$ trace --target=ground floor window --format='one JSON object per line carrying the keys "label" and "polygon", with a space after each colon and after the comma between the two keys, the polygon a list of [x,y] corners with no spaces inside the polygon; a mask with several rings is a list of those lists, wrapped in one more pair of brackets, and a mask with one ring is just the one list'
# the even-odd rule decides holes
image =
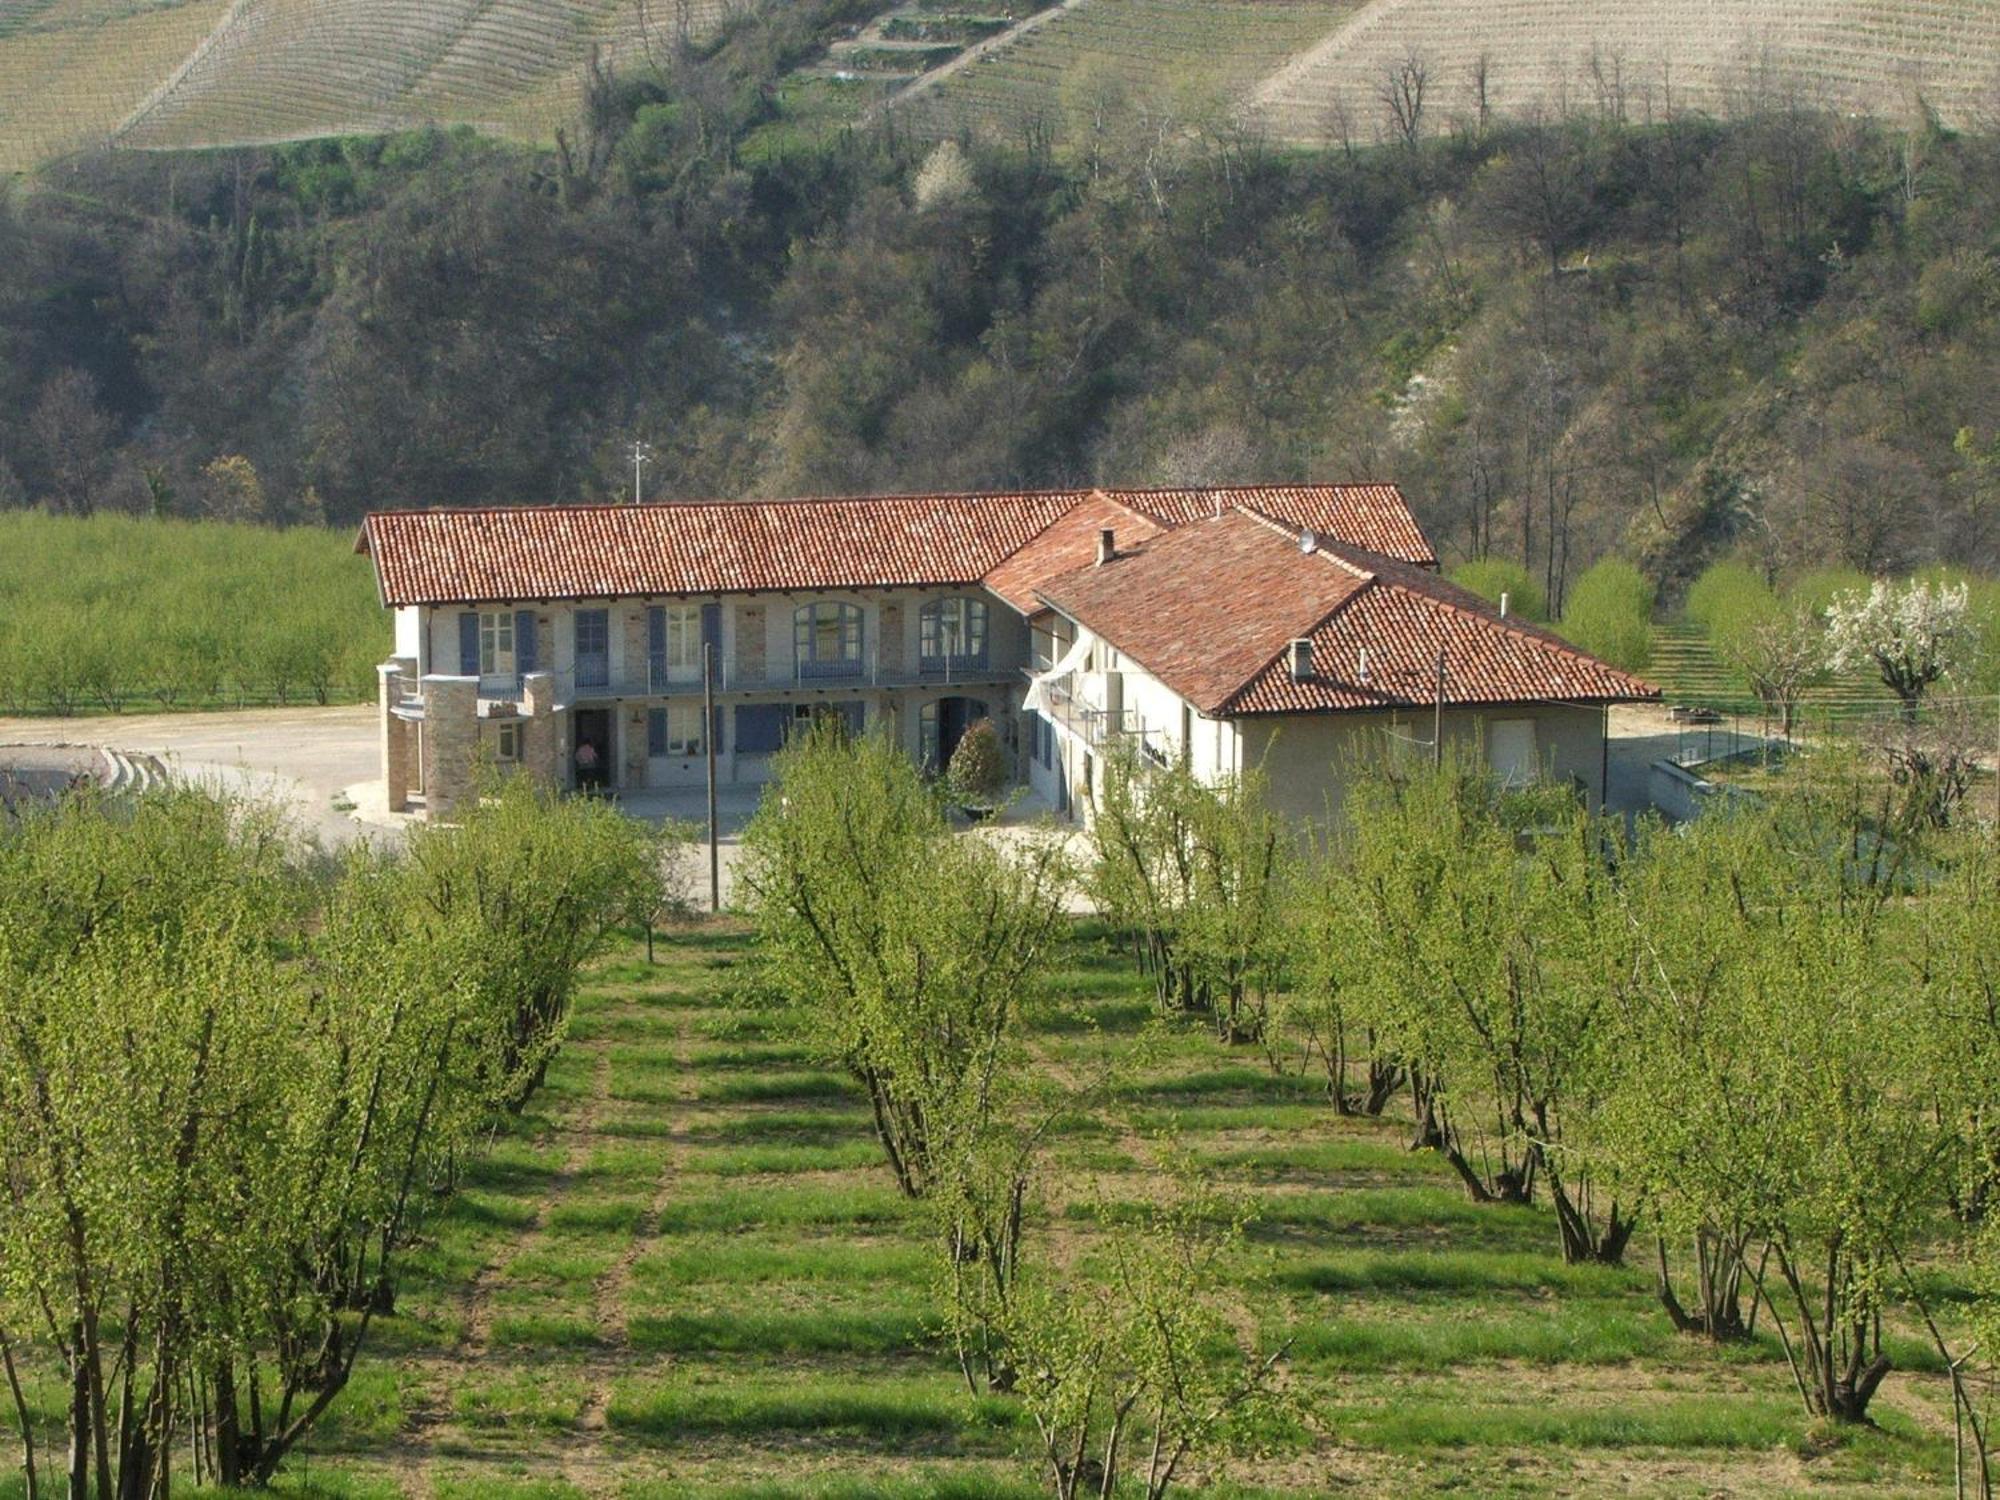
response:
{"label": "ground floor window", "polygon": [[702,731],[702,708],[696,703],[681,704],[677,703],[648,711],[648,752],[652,757],[693,756],[705,753]]}
{"label": "ground floor window", "polygon": [[521,728],[517,725],[501,725],[497,732],[496,759],[503,764],[518,762],[521,757]]}

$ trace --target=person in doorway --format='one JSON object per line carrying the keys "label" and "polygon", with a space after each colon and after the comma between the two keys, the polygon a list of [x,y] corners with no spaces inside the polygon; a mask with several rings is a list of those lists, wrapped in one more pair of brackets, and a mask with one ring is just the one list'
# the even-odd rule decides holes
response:
{"label": "person in doorway", "polygon": [[583,741],[578,744],[574,753],[574,762],[579,782],[589,782],[594,780],[594,773],[598,764],[598,755],[594,744],[588,741]]}

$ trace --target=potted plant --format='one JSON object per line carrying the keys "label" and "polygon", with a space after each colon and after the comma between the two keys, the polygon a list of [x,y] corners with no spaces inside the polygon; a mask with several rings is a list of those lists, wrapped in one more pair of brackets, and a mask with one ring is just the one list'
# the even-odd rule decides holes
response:
{"label": "potted plant", "polygon": [[991,720],[980,720],[967,728],[953,752],[945,776],[946,788],[953,802],[969,817],[976,821],[991,816],[1001,803],[1007,780],[1006,755]]}

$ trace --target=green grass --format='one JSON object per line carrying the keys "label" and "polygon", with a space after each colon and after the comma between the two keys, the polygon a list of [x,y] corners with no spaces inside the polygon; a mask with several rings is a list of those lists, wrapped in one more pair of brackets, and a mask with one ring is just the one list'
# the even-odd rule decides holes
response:
{"label": "green grass", "polygon": [[[568,1496],[582,1442],[605,1492],[630,1496],[959,1497],[1043,1494],[1032,1425],[1010,1399],[971,1400],[939,1332],[940,1275],[920,1209],[896,1192],[859,1093],[730,999],[742,938],[697,930],[654,970],[624,954],[581,996],[575,1040],[538,1098],[466,1172],[466,1186],[410,1250],[398,1301],[327,1427],[278,1493],[374,1496],[421,1450],[439,1495]],[[1152,1135],[1172,1125],[1205,1175],[1243,1194],[1258,1217],[1227,1275],[1246,1331],[1268,1349],[1285,1342],[1294,1413],[1245,1438],[1263,1452],[1256,1490],[1218,1483],[1197,1492],[1225,1496],[1601,1493],[1776,1495],[1801,1481],[1837,1495],[1928,1495],[1949,1478],[1949,1404],[1912,1316],[1892,1305],[1896,1367],[1877,1433],[1830,1434],[1805,1419],[1772,1336],[1723,1349],[1673,1334],[1655,1300],[1646,1252],[1629,1268],[1563,1264],[1549,1210],[1473,1204],[1433,1154],[1407,1152],[1408,1120],[1341,1120],[1310,1080],[1273,1078],[1252,1055],[1220,1049],[1197,1026],[1161,1027],[1122,954],[1088,934],[1072,945],[1063,969],[1093,1023],[1043,1025],[1034,1045],[1075,1069],[1116,1053],[1130,1081],[1105,1115],[1059,1134],[1028,1246],[1059,1236],[1073,1265],[1098,1259],[1098,1212],[1136,1218],[1158,1179]],[[1958,1326],[1964,1290],[1944,1266],[1924,1269],[1926,1297]],[[60,1450],[60,1377],[33,1387],[54,1451]],[[593,1099],[608,1054],[612,1097]],[[1937,1421],[1908,1416],[1909,1401],[1928,1403]]]}

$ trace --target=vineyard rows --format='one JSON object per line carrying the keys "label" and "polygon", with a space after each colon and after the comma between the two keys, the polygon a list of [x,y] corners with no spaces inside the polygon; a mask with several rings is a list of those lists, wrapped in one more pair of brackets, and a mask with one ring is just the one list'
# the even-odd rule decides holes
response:
{"label": "vineyard rows", "polygon": [[1030,123],[1065,135],[1075,120],[1105,104],[1139,105],[1189,118],[1227,108],[1262,78],[1333,30],[1356,6],[1347,0],[1084,0],[910,103],[908,113],[919,128],[940,135],[962,130],[1007,135]]}
{"label": "vineyard rows", "polygon": [[[576,110],[587,60],[594,49],[615,62],[667,44],[675,21],[672,0],[234,0],[0,0],[0,172],[26,170],[53,155],[107,140],[144,148],[202,147],[407,128],[428,123],[469,123],[517,137],[546,141]],[[727,0],[694,0],[692,22],[704,30],[720,18]]]}
{"label": "vineyard rows", "polygon": [[1893,115],[1908,114],[1916,91],[1953,122],[1975,121],[2000,105],[2000,6],[1983,0],[1560,0],[1377,0],[1354,19],[1263,81],[1249,96],[1248,113],[1284,140],[1322,141],[1341,107],[1365,137],[1381,123],[1378,89],[1391,68],[1412,54],[1426,61],[1439,119],[1471,111],[1476,63],[1488,58],[1488,97],[1495,111],[1517,112],[1562,101],[1594,103],[1601,87],[1592,72],[1618,79],[1628,113],[1661,109],[1670,90],[1676,104],[1722,114],[1742,99],[1797,80],[1815,104]]}
{"label": "vineyard rows", "polygon": [[51,0],[40,4],[0,4],[0,173],[26,170],[49,157],[106,138],[217,24],[228,8],[228,0],[180,0],[176,3],[141,5],[129,0]]}

